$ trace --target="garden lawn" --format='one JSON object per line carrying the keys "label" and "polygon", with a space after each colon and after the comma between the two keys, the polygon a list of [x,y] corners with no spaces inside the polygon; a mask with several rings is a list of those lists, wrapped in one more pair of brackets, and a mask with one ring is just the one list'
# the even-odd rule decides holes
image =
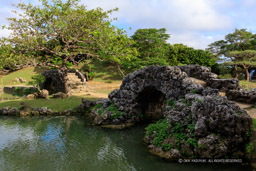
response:
{"label": "garden lawn", "polygon": [[[0,108],[7,107],[7,106],[20,108],[19,107],[21,102],[24,102],[33,108],[38,107],[46,107],[53,110],[54,111],[59,111],[59,112],[74,108],[78,106],[81,102],[82,97],[80,96],[72,96],[66,99],[41,99],[29,100],[25,99],[8,101],[0,102]],[[93,101],[97,100],[97,98],[90,97],[86,97],[86,99]]]}
{"label": "garden lawn", "polygon": [[[247,90],[251,89],[256,88],[256,83],[254,82],[250,82],[242,80],[243,81],[240,81],[239,85],[240,83],[240,87],[242,87],[242,88]],[[254,79],[253,81],[255,81]]]}
{"label": "garden lawn", "polygon": [[[25,68],[11,73],[7,75],[2,77],[1,80],[0,84],[1,86],[5,86],[9,85],[7,86],[20,85],[26,85],[29,81],[33,80],[30,78],[38,73],[36,71],[35,73],[35,68],[33,67],[27,67],[29,68]],[[19,82],[15,83],[15,78],[19,78],[20,77],[26,80],[26,83],[21,83]]]}

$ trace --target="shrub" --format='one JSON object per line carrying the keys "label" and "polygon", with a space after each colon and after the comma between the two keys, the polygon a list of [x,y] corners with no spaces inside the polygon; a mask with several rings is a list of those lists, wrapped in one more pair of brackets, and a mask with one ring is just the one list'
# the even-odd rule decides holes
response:
{"label": "shrub", "polygon": [[40,89],[39,86],[45,81],[45,77],[42,75],[39,74],[31,77],[32,79],[33,80],[27,83],[30,85],[32,85],[38,88],[39,89]]}

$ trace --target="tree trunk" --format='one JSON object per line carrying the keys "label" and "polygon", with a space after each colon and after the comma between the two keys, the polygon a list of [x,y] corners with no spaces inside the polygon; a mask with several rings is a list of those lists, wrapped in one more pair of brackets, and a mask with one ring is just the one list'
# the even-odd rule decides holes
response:
{"label": "tree trunk", "polygon": [[68,93],[69,91],[68,79],[68,75],[67,60],[68,58],[67,57],[63,57],[62,60],[62,65],[61,70],[63,74],[63,78],[64,88],[64,93]]}
{"label": "tree trunk", "polygon": [[250,81],[249,70],[248,72],[249,67],[244,64],[242,65],[245,71],[246,75],[246,81],[250,82],[248,81]]}
{"label": "tree trunk", "polygon": [[238,79],[238,69],[236,64],[235,67],[235,78]]}
{"label": "tree trunk", "polygon": [[125,76],[125,75],[120,67],[121,66],[117,63],[115,63],[116,66],[118,70],[120,75],[123,77]]}

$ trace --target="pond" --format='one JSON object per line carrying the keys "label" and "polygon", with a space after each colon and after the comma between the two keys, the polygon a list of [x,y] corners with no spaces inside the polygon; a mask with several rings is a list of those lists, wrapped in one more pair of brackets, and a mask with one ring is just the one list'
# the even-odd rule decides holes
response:
{"label": "pond", "polygon": [[249,167],[238,164],[187,164],[171,163],[149,153],[145,145],[142,140],[144,135],[144,131],[145,125],[135,126],[131,128],[123,130],[116,130],[106,129],[90,125],[87,121],[82,118],[72,117],[30,117],[28,118],[6,117],[1,116],[0,119],[0,170],[8,171],[17,170],[28,171],[32,170],[39,171],[53,171],[57,170],[66,171],[86,170],[91,171],[133,171],[137,170],[146,171],[151,171],[190,170],[224,170],[228,171],[249,170]]}

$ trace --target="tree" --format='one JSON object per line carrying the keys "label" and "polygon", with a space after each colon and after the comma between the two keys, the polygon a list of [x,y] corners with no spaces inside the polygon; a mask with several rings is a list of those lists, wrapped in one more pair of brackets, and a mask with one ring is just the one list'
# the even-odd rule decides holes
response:
{"label": "tree", "polygon": [[[79,0],[66,0],[65,3],[60,0],[54,0],[50,3],[46,0],[39,0],[43,4],[40,6],[36,6],[28,4],[19,3],[16,7],[23,11],[18,18],[9,18],[9,25],[7,28],[13,32],[10,37],[5,39],[12,47],[16,54],[28,54],[38,58],[48,64],[53,60],[57,59],[61,61],[61,66],[55,66],[63,72],[63,82],[65,85],[65,94],[70,90],[67,83],[67,74],[68,70],[67,66],[68,62],[76,64],[87,58],[97,58],[101,60],[105,59],[111,61],[119,70],[121,73],[120,63],[124,60],[129,60],[134,53],[134,49],[129,47],[134,43],[128,37],[123,30],[117,28],[111,25],[111,21],[108,16],[117,9],[105,11],[99,8],[89,10],[88,11],[84,5],[79,5]],[[77,61],[77,56],[83,57]]]}
{"label": "tree", "polygon": [[148,58],[166,58],[168,53],[168,46],[166,41],[170,38],[170,34],[166,34],[166,29],[164,28],[157,29],[153,28],[148,28],[150,29],[138,29],[131,37],[135,42],[135,46],[140,54],[139,56],[141,59]]}
{"label": "tree", "polygon": [[215,63],[214,56],[214,55],[208,51],[201,50],[197,50],[191,47],[187,47],[186,45],[180,44],[175,44],[170,46],[169,59],[170,62],[175,65],[180,64],[195,64],[212,67]]}
{"label": "tree", "polygon": [[16,70],[21,69],[27,65],[33,63],[34,61],[28,56],[27,56],[23,54],[15,55],[11,50],[10,45],[7,45],[3,43],[2,44],[0,47],[0,70],[6,71],[12,71]]}
{"label": "tree", "polygon": [[237,65],[241,65],[243,68],[246,74],[246,80],[249,81],[250,77],[249,72],[249,68],[254,65],[255,67],[256,63],[256,51],[254,50],[246,50],[242,51],[233,51],[229,52],[226,56],[232,58],[233,64]]}
{"label": "tree", "polygon": [[236,76],[234,77],[238,78],[237,66],[242,66],[245,72],[247,81],[249,81],[249,70],[251,66],[256,65],[253,63],[248,62],[254,60],[254,55],[256,51],[252,51],[256,49],[256,38],[255,40],[256,35],[250,32],[245,29],[235,29],[235,31],[226,35],[224,40],[217,41],[213,43],[208,46],[208,50],[218,56],[223,55],[230,58],[232,62],[228,62],[227,64],[235,66]]}

